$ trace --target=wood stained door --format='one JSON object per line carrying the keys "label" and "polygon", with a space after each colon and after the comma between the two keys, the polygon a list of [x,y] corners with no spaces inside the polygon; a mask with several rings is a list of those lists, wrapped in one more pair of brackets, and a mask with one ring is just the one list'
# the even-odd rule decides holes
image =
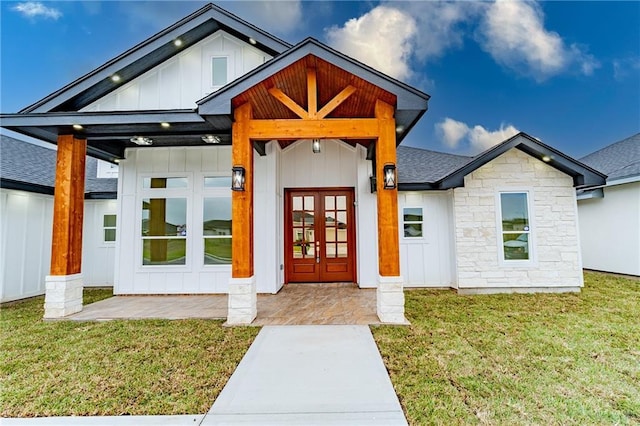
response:
{"label": "wood stained door", "polygon": [[355,233],[354,194],[353,189],[328,189],[285,189],[285,236],[286,282],[355,282]]}

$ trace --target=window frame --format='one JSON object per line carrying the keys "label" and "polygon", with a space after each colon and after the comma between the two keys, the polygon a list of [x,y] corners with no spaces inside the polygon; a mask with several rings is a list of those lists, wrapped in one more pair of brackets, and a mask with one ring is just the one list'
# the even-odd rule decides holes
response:
{"label": "window frame", "polygon": [[[495,195],[496,225],[496,237],[498,252],[498,262],[500,266],[507,267],[529,267],[537,265],[536,248],[536,229],[534,219],[532,202],[533,198],[533,189],[526,187],[519,187],[515,188],[498,188]],[[503,236],[505,232],[503,229],[502,216],[502,194],[525,194],[526,196],[529,231],[508,231],[505,233],[527,233],[528,239],[529,259],[506,259],[505,257]]]}
{"label": "window frame", "polygon": [[[230,173],[217,172],[205,172],[199,173],[196,179],[198,180],[198,204],[196,214],[196,218],[198,227],[196,236],[197,242],[198,264],[200,269],[207,270],[230,270],[232,261],[227,264],[207,264],[204,262],[205,248],[205,239],[228,239],[232,240],[233,234],[226,236],[204,236],[204,204],[206,199],[217,198],[225,198],[232,199],[231,182],[231,177]],[[205,178],[214,178],[216,177],[223,177],[229,179],[229,185],[224,187],[205,187]]]}
{"label": "window frame", "polygon": [[[425,233],[425,207],[417,205],[407,205],[401,207],[400,213],[402,220],[402,226],[400,230],[402,239],[408,242],[423,242],[426,240]],[[405,221],[404,216],[405,216],[404,211],[406,209],[420,209],[421,213],[422,221]],[[405,231],[405,224],[421,224],[421,235],[413,237],[411,236],[406,236]]]}
{"label": "window frame", "polygon": [[[116,213],[108,212],[110,213],[102,213],[102,242],[104,246],[115,246],[117,239],[117,227],[118,221]],[[104,221],[106,216],[115,216],[115,226],[105,226]],[[105,230],[113,230],[115,233],[114,240],[107,241],[105,237]]]}
{"label": "window frame", "polygon": [[[230,82],[230,64],[231,54],[215,54],[210,56],[209,64],[211,65],[210,69],[209,78],[210,86],[213,90],[217,90],[222,87],[223,87]],[[226,71],[226,78],[225,83],[221,85],[215,84],[214,77],[214,59],[225,59]]]}
{"label": "window frame", "polygon": [[[135,259],[136,272],[149,272],[155,270],[162,270],[167,272],[176,271],[184,272],[192,270],[193,255],[194,251],[192,234],[197,231],[193,225],[192,207],[194,194],[193,191],[193,173],[183,173],[160,172],[156,173],[142,173],[138,175],[136,203],[136,222],[134,231],[136,240]],[[143,214],[142,203],[144,199],[150,199],[153,198],[176,199],[186,199],[186,217],[185,215],[187,233],[185,237],[169,236],[161,236],[150,238],[144,238],[142,234],[142,220]],[[185,264],[149,264],[145,265],[143,262],[144,241],[153,239],[185,239]],[[187,186],[182,188],[144,188],[144,180],[148,178],[187,178]]]}

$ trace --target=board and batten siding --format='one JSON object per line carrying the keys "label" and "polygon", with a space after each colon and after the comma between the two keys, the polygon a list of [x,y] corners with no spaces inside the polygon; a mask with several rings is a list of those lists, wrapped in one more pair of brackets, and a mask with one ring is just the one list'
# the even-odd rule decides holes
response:
{"label": "board and batten siding", "polygon": [[605,198],[593,198],[578,201],[578,211],[579,215],[583,262],[584,267],[589,269],[640,276],[640,182],[632,182],[603,188]]}
{"label": "board and batten siding", "polygon": [[[400,252],[401,274],[404,280],[404,287],[422,287],[445,288],[456,288],[455,271],[455,257],[453,235],[453,202],[452,191],[431,191],[427,192],[399,192],[398,197],[399,214]],[[404,208],[422,208],[423,220],[422,225],[423,237],[405,237],[404,233],[403,212]]]}
{"label": "board and batten siding", "polygon": [[[45,294],[45,278],[49,273],[51,254],[53,210],[53,196],[16,190],[0,189],[1,246],[0,255],[0,302],[6,302]],[[116,200],[86,200],[84,206],[83,251],[82,273],[84,286],[113,286],[113,278],[115,246],[103,243],[103,214],[116,213]]]}
{"label": "board and batten siding", "polygon": [[[126,150],[126,159],[120,162],[118,217],[115,284],[114,294],[195,294],[226,293],[231,275],[231,265],[203,265],[202,250],[202,228],[203,178],[209,176],[231,176],[231,146],[204,147],[130,148]],[[187,265],[142,266],[142,199],[148,197],[142,194],[142,181],[144,177],[187,177],[189,182],[188,189],[175,191],[171,197],[176,196],[187,199]],[[227,192],[231,196],[230,187]]]}
{"label": "board and batten siding", "polygon": [[[464,178],[464,187],[454,188],[454,208],[458,287],[460,293],[579,291],[583,284],[582,266],[578,228],[576,195],[571,177],[532,157],[514,148],[482,166]],[[516,191],[529,190],[529,204],[533,261],[526,265],[509,264],[500,259],[501,227],[498,220],[500,191]]]}
{"label": "board and batten siding", "polygon": [[131,81],[82,109],[80,111],[109,111],[175,109],[189,109],[197,107],[196,102],[221,87],[214,86],[212,80],[212,57],[227,57],[227,82],[231,82],[272,58],[263,52],[223,31],[220,30]]}

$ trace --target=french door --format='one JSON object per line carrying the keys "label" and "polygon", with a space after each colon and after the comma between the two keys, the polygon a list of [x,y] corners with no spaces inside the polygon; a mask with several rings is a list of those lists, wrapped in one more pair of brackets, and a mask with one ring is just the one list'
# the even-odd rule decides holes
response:
{"label": "french door", "polygon": [[285,189],[285,269],[287,282],[355,282],[355,245],[354,194],[353,189],[316,188],[312,189]]}

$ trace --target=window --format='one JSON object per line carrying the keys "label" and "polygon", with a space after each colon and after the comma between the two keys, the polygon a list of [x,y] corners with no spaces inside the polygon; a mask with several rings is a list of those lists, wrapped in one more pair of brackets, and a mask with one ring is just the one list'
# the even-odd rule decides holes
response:
{"label": "window", "polygon": [[214,177],[204,177],[204,188],[222,188],[227,189],[231,188],[231,178],[228,176],[218,176]]}
{"label": "window", "polygon": [[103,241],[107,243],[116,242],[116,214],[105,214],[103,217]]}
{"label": "window", "polygon": [[[232,229],[231,224],[231,196],[204,198],[203,203],[203,227],[204,249],[204,265],[226,264],[230,264],[232,259],[231,254],[232,237],[231,233]],[[225,182],[228,183],[228,178],[225,178]]]}
{"label": "window", "polygon": [[404,236],[406,238],[423,238],[423,211],[421,207],[412,207],[410,208],[403,208],[403,214]]}
{"label": "window", "polygon": [[222,86],[226,84],[228,80],[227,71],[227,57],[226,56],[222,57],[212,57],[212,76],[211,85],[215,87],[218,86]]}
{"label": "window", "polygon": [[157,178],[147,177],[143,179],[143,189],[171,189],[188,188],[188,179],[185,177],[165,177]]}
{"label": "window", "polygon": [[526,261],[531,260],[531,231],[529,215],[529,211],[528,192],[500,192],[501,234],[501,244],[504,261],[510,261],[515,260]]}
{"label": "window", "polygon": [[142,255],[143,265],[186,265],[187,213],[187,198],[144,198],[142,202],[142,228],[143,251]]}

